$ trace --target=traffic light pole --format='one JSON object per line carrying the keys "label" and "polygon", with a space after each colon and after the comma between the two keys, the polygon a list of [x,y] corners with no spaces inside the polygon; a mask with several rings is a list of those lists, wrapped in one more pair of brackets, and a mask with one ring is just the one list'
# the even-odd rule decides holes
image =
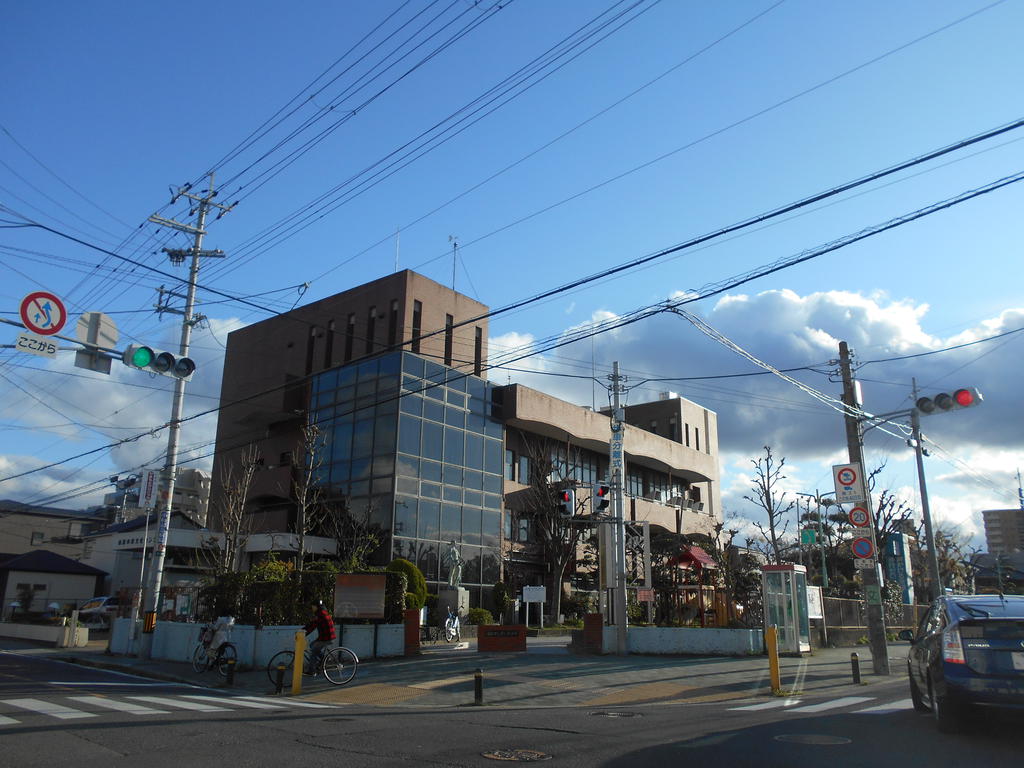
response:
{"label": "traffic light pole", "polygon": [[[861,570],[864,588],[868,628],[868,636],[874,672],[879,675],[890,675],[890,670],[878,564],[877,538],[875,534],[875,514],[869,490],[865,481],[863,485],[865,506],[871,517],[870,531],[875,565]],[[842,340],[839,345],[839,362],[843,385],[842,402],[849,408],[844,413],[850,462],[857,464],[864,470],[863,451],[863,424],[852,409],[860,409],[852,371],[850,350],[846,342]]]}
{"label": "traffic light pole", "polygon": [[[180,426],[184,400],[186,380],[180,378],[175,380],[165,465],[163,471],[165,482],[165,494],[158,497],[158,524],[153,552],[150,589],[146,596],[146,615],[144,623],[145,631],[152,632],[159,609],[177,466]],[[212,202],[215,193],[213,172],[209,177],[209,190],[205,196],[191,195],[186,189],[180,191],[172,200],[172,204],[180,197],[186,197],[197,203],[197,220],[194,226],[152,215],[149,221],[193,234],[194,238],[193,246],[190,250],[191,258],[189,277],[180,338],[179,352],[182,357],[188,357],[192,328],[195,323],[193,315],[200,260],[203,255],[202,246],[207,216],[211,207],[219,208],[224,212],[230,210],[230,206],[223,206]],[[178,254],[172,253],[172,259]]]}
{"label": "traffic light pole", "polygon": [[[910,412],[912,432],[912,438],[915,450],[921,500],[921,505],[926,537],[926,544],[929,552],[928,565],[931,587],[930,599],[934,600],[939,596],[942,588],[933,528],[923,462],[923,448],[920,427],[920,418],[917,409],[913,408]],[[915,382],[914,395],[915,403],[917,394]]]}

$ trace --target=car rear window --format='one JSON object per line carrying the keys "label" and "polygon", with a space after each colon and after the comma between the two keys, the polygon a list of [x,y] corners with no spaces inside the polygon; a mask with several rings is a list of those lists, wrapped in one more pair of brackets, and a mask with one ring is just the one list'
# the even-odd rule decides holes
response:
{"label": "car rear window", "polygon": [[959,630],[965,652],[967,665],[977,674],[1016,678],[1024,675],[1024,620],[990,619],[992,620],[968,620],[960,623]]}

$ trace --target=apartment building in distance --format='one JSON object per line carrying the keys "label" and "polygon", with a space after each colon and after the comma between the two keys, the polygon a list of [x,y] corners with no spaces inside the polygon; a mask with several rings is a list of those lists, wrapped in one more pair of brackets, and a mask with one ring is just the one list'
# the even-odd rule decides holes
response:
{"label": "apartment building in distance", "polygon": [[1024,551],[1024,508],[1011,509],[987,510],[982,511],[988,553],[995,555],[1006,555]]}

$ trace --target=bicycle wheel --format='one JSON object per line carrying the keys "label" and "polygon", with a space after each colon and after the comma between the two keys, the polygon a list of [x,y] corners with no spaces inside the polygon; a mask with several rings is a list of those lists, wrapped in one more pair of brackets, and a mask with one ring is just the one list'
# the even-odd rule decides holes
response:
{"label": "bicycle wheel", "polygon": [[450,643],[456,639],[457,635],[457,628],[453,626],[452,622],[446,622],[445,629],[445,641]]}
{"label": "bicycle wheel", "polygon": [[195,649],[191,660],[192,666],[195,672],[200,673],[205,672],[208,668],[209,659],[208,659],[206,647],[200,642]]}
{"label": "bicycle wheel", "polygon": [[223,677],[227,677],[230,665],[228,661],[235,661],[237,664],[237,652],[235,646],[230,643],[223,643],[218,650],[215,664],[219,673]]}
{"label": "bicycle wheel", "polygon": [[326,679],[336,685],[344,685],[354,677],[357,671],[358,659],[354,653],[345,647],[337,647],[326,652],[323,658],[322,666]]}
{"label": "bicycle wheel", "polygon": [[282,664],[285,668],[283,677],[283,681],[286,686],[292,678],[292,670],[294,662],[294,652],[285,650],[277,653],[270,660],[266,668],[271,684],[276,686],[277,680],[278,666]]}

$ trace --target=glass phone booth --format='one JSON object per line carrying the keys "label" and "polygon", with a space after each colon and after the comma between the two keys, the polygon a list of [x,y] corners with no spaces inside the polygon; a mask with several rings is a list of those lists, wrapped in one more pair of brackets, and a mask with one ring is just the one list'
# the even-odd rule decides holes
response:
{"label": "glass phone booth", "polygon": [[778,629],[778,645],[780,653],[798,654],[810,651],[810,630],[807,591],[806,567],[796,564],[778,564],[761,567],[765,628],[774,624]]}

